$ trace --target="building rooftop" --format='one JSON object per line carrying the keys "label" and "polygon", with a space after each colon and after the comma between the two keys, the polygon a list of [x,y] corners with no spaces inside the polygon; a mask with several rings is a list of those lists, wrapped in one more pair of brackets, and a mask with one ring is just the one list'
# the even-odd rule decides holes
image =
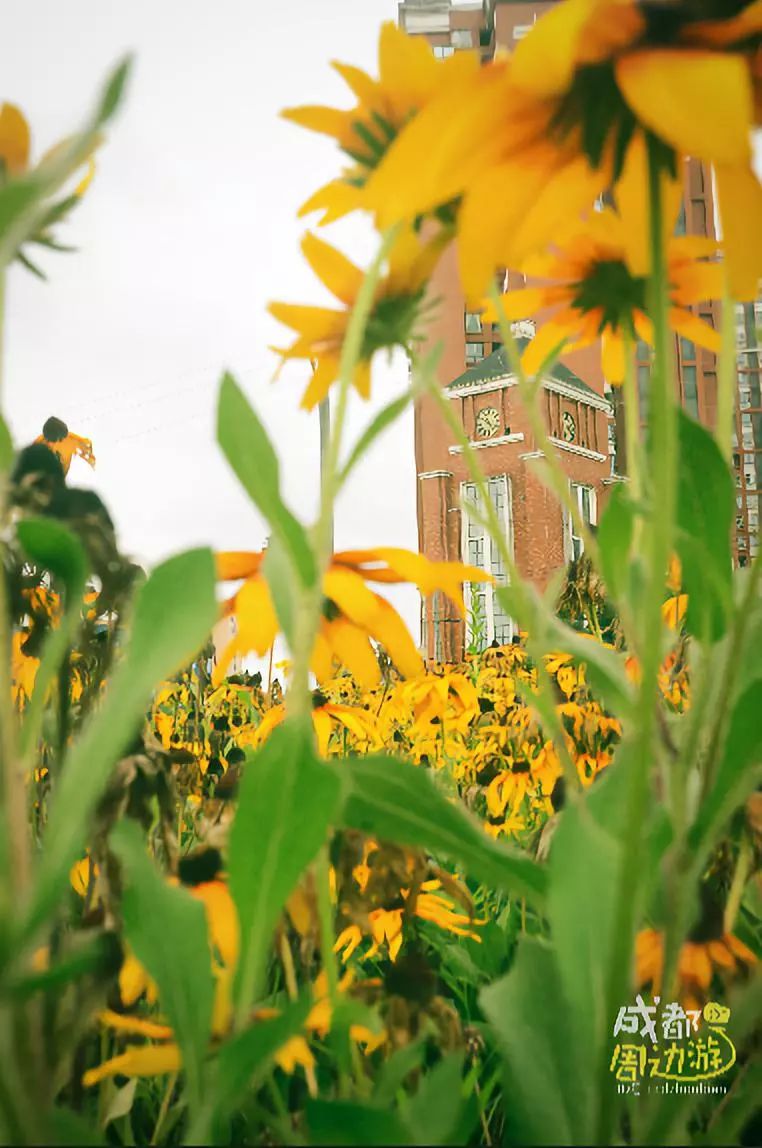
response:
{"label": "building rooftop", "polygon": [[[501,347],[456,378],[446,388],[452,390],[513,376],[513,372],[509,364],[505,348]],[[602,396],[587,384],[574,372],[562,363],[557,362],[548,376],[587,395],[591,395],[600,400]],[[516,337],[516,345],[522,353],[530,341],[527,337]]]}

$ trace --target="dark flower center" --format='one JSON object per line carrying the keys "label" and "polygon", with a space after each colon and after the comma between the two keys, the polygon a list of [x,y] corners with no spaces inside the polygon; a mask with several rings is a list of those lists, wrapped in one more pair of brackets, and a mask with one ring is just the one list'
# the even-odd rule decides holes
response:
{"label": "dark flower center", "polygon": [[366,328],[362,350],[362,359],[369,360],[375,352],[384,348],[398,346],[407,347],[411,341],[423,294],[423,288],[414,294],[390,296],[377,301]]}
{"label": "dark flower center", "polygon": [[594,263],[585,278],[574,285],[573,305],[579,310],[587,312],[600,308],[603,312],[599,332],[606,326],[623,326],[632,327],[632,315],[634,310],[644,310],[646,302],[646,279],[632,275],[623,261],[611,260]]}

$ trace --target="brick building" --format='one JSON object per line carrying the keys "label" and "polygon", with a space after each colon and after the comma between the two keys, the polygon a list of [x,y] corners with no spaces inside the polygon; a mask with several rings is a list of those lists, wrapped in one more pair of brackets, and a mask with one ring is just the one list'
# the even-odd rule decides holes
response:
{"label": "brick building", "polygon": [[[538,452],[495,328],[467,309],[458,276],[455,252],[450,250],[441,261],[432,284],[432,295],[441,300],[426,330],[429,344],[442,343],[439,380],[454,403],[470,441],[478,448],[492,498],[521,574],[542,588],[553,573],[582,551],[565,514],[531,469],[531,460]],[[610,485],[626,473],[622,409],[602,375],[597,347],[565,356],[543,383],[541,400],[549,435],[586,520],[595,524]],[[431,400],[423,398],[414,412],[419,548],[434,559],[463,559],[505,579],[498,557],[468,506],[476,499],[460,451]],[[511,50],[555,0],[489,0],[455,5],[449,0],[404,0],[399,5],[399,23],[409,34],[426,36],[440,58],[459,50],[479,49],[486,62],[499,46]],[[738,309],[739,390],[734,443],[737,489],[736,558],[742,565],[756,552],[760,502],[758,478],[762,464],[762,409],[760,405],[760,354],[756,332],[759,308]],[[716,418],[717,368],[715,357],[684,338],[676,338],[676,387],[686,411],[711,427]],[[447,601],[436,596],[422,608],[422,642],[426,657],[448,660],[460,657],[469,630],[453,617]],[[697,161],[687,161],[685,198],[677,231],[715,236],[715,220],[711,172]],[[475,599],[466,586],[466,603],[478,612],[485,640],[510,641],[514,628],[489,588]],[[637,365],[642,422],[646,412],[649,367],[648,346],[638,344]],[[717,308],[708,302],[697,307],[697,314],[717,324]],[[514,324],[520,340],[533,335],[533,323]],[[504,287],[524,285],[521,276],[508,271]]]}

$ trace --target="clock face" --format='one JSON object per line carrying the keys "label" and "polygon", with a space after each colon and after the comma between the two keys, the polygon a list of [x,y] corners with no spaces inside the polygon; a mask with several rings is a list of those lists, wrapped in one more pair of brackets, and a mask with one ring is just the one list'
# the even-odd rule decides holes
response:
{"label": "clock face", "polygon": [[563,440],[570,443],[575,441],[576,434],[576,425],[575,420],[570,412],[564,411],[562,414],[562,432]]}
{"label": "clock face", "polygon": [[492,436],[499,430],[500,422],[500,418],[499,411],[493,407],[486,407],[479,411],[476,418],[476,433],[479,438],[486,438]]}

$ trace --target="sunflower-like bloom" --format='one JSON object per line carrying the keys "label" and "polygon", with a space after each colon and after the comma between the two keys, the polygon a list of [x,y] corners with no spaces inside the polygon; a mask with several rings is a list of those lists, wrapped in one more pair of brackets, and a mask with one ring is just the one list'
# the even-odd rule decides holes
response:
{"label": "sunflower-like bloom", "polygon": [[[328,755],[331,737],[335,730],[346,731],[366,751],[382,748],[382,743],[375,718],[365,709],[331,702],[316,690],[313,696],[312,718],[319,754],[324,757]],[[285,704],[270,707],[252,733],[239,738],[240,744],[257,748],[263,744],[275,728],[285,720],[286,714]]]}
{"label": "sunflower-like bloom", "polygon": [[[565,0],[543,16],[514,53],[513,82],[554,111],[553,125],[562,135],[572,125],[582,124],[582,145],[590,161],[598,166],[609,147],[614,155],[614,180],[618,179],[629,147],[647,131],[663,145],[666,162],[674,167],[677,157],[689,155],[715,166],[732,291],[739,298],[755,298],[762,267],[762,190],[752,170],[751,133],[754,122],[754,88],[759,92],[759,44],[762,33],[762,6],[757,2],[712,0],[706,5],[670,5],[632,0]],[[695,19],[699,6],[708,19]]]}
{"label": "sunflower-like bloom", "polygon": [[[324,398],[338,377],[341,353],[351,313],[364,279],[364,273],[338,250],[308,232],[302,242],[303,253],[316,275],[342,305],[339,309],[274,302],[268,308],[275,318],[296,332],[296,340],[287,348],[273,348],[285,360],[302,359],[313,364],[313,376],[301,402],[302,407],[310,410]],[[424,243],[411,227],[400,233],[389,254],[386,274],[378,283],[361,350],[352,381],[357,392],[366,400],[370,395],[372,358],[377,351],[397,347],[408,348],[413,340],[427,282],[442,251],[445,232]]]}
{"label": "sunflower-like bloom", "polygon": [[[510,59],[498,58],[470,82],[467,98],[435,98],[397,137],[365,187],[364,205],[376,213],[380,227],[438,210],[445,204],[457,205],[461,276],[469,299],[483,293],[496,266],[514,266],[551,240],[565,219],[578,217],[599,193],[625,175],[632,147],[643,147],[646,133],[659,144],[663,170],[676,176],[683,156],[694,156],[715,166],[732,292],[740,299],[754,299],[762,266],[762,190],[752,169],[750,135],[754,119],[754,93],[762,91],[758,47],[762,23],[759,3],[716,2],[720,17],[698,22],[682,6],[627,0],[563,0],[538,20]],[[645,210],[647,185],[642,181],[636,192]]]}
{"label": "sunflower-like bloom", "polygon": [[[724,933],[716,938],[702,941],[686,941],[681,948],[678,962],[681,1002],[700,1008],[708,998],[715,974],[722,980],[730,980],[757,964],[757,956],[732,933]],[[650,987],[654,993],[660,993],[664,959],[664,933],[649,927],[639,932],[636,941],[636,979],[638,987]]]}
{"label": "sunflower-like bloom", "polygon": [[[528,258],[522,268],[527,275],[547,282],[511,291],[501,298],[504,314],[510,319],[526,318],[542,309],[553,308],[552,314],[529,343],[521,360],[527,374],[536,374],[551,355],[601,342],[603,372],[610,383],[621,384],[625,373],[625,338],[652,343],[652,326],[646,312],[647,278],[631,269],[638,255],[632,250],[639,230],[628,219],[607,208],[572,228],[553,251]],[[666,248],[670,303],[669,322],[673,330],[717,354],[722,343],[718,332],[688,309],[691,305],[723,295],[723,266],[705,259],[717,250],[715,241],[699,237],[684,236],[669,238]],[[488,304],[485,316],[494,320],[497,310]]]}
{"label": "sunflower-like bloom", "polygon": [[[311,667],[319,683],[332,677],[334,659],[347,667],[363,688],[372,688],[380,680],[380,670],[370,639],[382,645],[402,676],[415,676],[423,670],[421,655],[399,614],[386,599],[369,588],[368,583],[399,584],[413,582],[425,596],[441,590],[464,615],[462,582],[487,582],[491,577],[480,569],[456,562],[433,562],[422,555],[396,547],[368,550],[336,552],[323,581],[324,601],[320,628],[312,654]],[[279,627],[270,591],[262,572],[264,552],[230,552],[217,555],[218,578],[223,581],[243,579],[243,584],[223,608],[237,619],[237,632],[221,655],[215,670],[215,683],[222,679],[234,656],[254,652],[261,657],[273,646]]]}
{"label": "sunflower-like bloom", "polygon": [[436,96],[443,94],[452,98],[479,70],[479,54],[459,52],[444,60],[437,60],[423,37],[409,37],[389,21],[381,27],[378,51],[378,80],[356,67],[339,63],[333,65],[356,98],[356,106],[346,110],[322,106],[307,106],[285,110],[281,115],[295,123],[333,138],[352,163],[339,178],[319,190],[302,207],[300,214],[320,210],[325,212],[321,222],[326,223],[362,206],[362,189],[369,175],[376,167],[401,129]]}
{"label": "sunflower-like bloom", "polygon": [[471,680],[463,673],[448,672],[441,675],[429,675],[416,681],[405,684],[399,691],[399,699],[405,709],[412,714],[415,728],[425,731],[432,722],[466,734],[471,723],[479,714],[478,694]]}

